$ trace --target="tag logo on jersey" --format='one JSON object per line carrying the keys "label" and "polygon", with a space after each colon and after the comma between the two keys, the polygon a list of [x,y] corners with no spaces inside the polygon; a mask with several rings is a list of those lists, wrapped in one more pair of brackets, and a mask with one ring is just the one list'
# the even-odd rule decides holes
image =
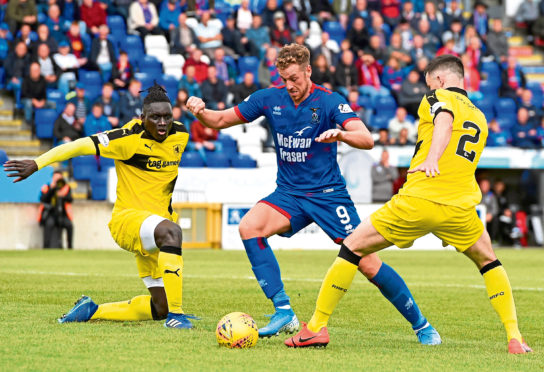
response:
{"label": "tag logo on jersey", "polygon": [[338,107],[339,111],[342,113],[349,113],[354,112],[348,104],[340,104]]}
{"label": "tag logo on jersey", "polygon": [[106,135],[108,134],[101,132],[103,133],[98,133],[97,136],[98,141],[105,147],[107,147],[109,144],[109,137]]}
{"label": "tag logo on jersey", "polygon": [[444,106],[445,106],[445,102],[435,102],[430,108],[430,113],[433,117],[438,110],[438,109]]}
{"label": "tag logo on jersey", "polygon": [[312,123],[318,123],[319,121],[319,116],[317,114],[317,110],[320,108],[310,108],[310,109],[312,112]]}
{"label": "tag logo on jersey", "polygon": [[154,169],[158,170],[173,166],[178,167],[180,161],[179,160],[171,161],[163,160],[156,158],[149,158],[146,164],[148,169]]}
{"label": "tag logo on jersey", "polygon": [[273,115],[281,115],[281,107],[279,106],[274,106],[273,109]]}
{"label": "tag logo on jersey", "polygon": [[174,145],[173,148],[174,154],[179,155],[177,156],[181,155],[181,145],[177,144],[178,145]]}
{"label": "tag logo on jersey", "polygon": [[298,131],[293,132],[298,136],[300,137],[306,129],[311,128],[311,126],[307,126],[302,129]]}

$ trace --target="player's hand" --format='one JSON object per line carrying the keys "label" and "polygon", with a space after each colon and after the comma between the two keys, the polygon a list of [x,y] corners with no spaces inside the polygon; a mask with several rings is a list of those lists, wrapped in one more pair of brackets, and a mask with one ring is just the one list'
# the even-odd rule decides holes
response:
{"label": "player's hand", "polygon": [[342,130],[338,129],[329,129],[321,134],[320,136],[316,138],[316,142],[327,143],[331,143],[339,141],[341,141],[341,138]]}
{"label": "player's hand", "polygon": [[4,163],[4,170],[9,173],[7,177],[19,177],[13,181],[15,183],[24,180],[38,170],[38,166],[34,160],[9,160]]}
{"label": "player's hand", "polygon": [[427,160],[415,168],[411,169],[408,170],[408,173],[425,172],[426,176],[428,177],[432,176],[433,177],[438,176],[440,173],[437,162]]}
{"label": "player's hand", "polygon": [[203,113],[205,108],[205,104],[203,100],[199,97],[191,96],[187,101],[186,105],[193,115],[197,116]]}

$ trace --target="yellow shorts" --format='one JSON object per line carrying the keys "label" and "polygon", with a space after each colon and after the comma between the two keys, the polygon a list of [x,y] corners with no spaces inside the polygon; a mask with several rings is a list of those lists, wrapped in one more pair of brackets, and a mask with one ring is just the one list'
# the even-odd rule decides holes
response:
{"label": "yellow shorts", "polygon": [[144,277],[151,276],[154,280],[163,276],[158,269],[158,249],[155,253],[150,253],[143,249],[140,234],[140,230],[142,223],[150,216],[154,214],[147,211],[135,209],[124,209],[113,214],[111,220],[108,225],[113,238],[120,247],[130,252],[134,253],[140,277]]}
{"label": "yellow shorts", "polygon": [[466,209],[440,204],[420,198],[403,195],[395,195],[391,200],[370,216],[371,223],[386,240],[401,248],[410,247],[416,239],[427,234],[432,233],[444,242],[453,246],[459,251],[463,252],[474,244],[480,237],[484,231],[484,227],[474,208]]}

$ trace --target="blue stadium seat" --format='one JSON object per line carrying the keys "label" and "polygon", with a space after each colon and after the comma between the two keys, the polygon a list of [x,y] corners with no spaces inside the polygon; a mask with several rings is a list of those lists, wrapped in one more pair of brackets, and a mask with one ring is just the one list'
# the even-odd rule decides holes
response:
{"label": "blue stadium seat", "polygon": [[82,156],[76,157],[72,159],[73,175],[74,179],[79,180],[89,180],[94,177],[98,170],[97,161],[95,156],[91,155],[87,156]]}
{"label": "blue stadium seat", "polygon": [[516,117],[508,116],[502,117],[504,116],[501,116],[496,119],[499,126],[502,130],[508,130],[514,126],[517,122],[517,118]]}
{"label": "blue stadium seat", "polygon": [[92,40],[90,35],[89,34],[85,32],[81,32],[81,37],[85,51],[86,51],[87,55],[90,55],[91,49]]}
{"label": "blue stadium seat", "polygon": [[121,37],[125,37],[123,36],[117,35],[117,36],[113,34],[109,34],[107,37],[108,40],[112,42],[114,49],[115,56],[118,58],[119,56],[120,43]]}
{"label": "blue stadium seat", "polygon": [[224,59],[225,63],[231,68],[232,68],[234,72],[238,75],[238,68],[236,62],[236,61],[233,57],[226,55],[225,54]]}
{"label": "blue stadium seat", "polygon": [[63,111],[65,103],[65,98],[64,94],[60,91],[56,89],[47,89],[47,100],[55,103],[57,113],[59,113]]}
{"label": "blue stadium seat", "polygon": [[112,34],[117,36],[118,35],[126,35],[126,27],[125,22],[123,17],[118,15],[110,15],[112,16],[107,16],[107,25],[109,26],[111,33]]}
{"label": "blue stadium seat", "polygon": [[243,75],[247,72],[251,72],[254,76],[254,80],[257,84],[258,80],[258,73],[259,63],[260,63],[258,58],[253,56],[248,56],[250,57],[242,57],[238,59],[239,77],[239,79],[243,79]]}
{"label": "blue stadium seat", "polygon": [[108,172],[109,168],[111,168],[115,166],[115,162],[114,159],[107,158],[103,157],[100,157],[98,160],[98,168],[100,172]]}
{"label": "blue stadium seat", "polygon": [[226,154],[219,152],[212,152],[206,154],[206,165],[207,167],[218,168],[226,168],[230,167],[230,163],[229,159],[226,155]]}
{"label": "blue stadium seat", "polygon": [[202,158],[199,153],[195,152],[184,152],[181,159],[181,163],[180,166],[183,167],[203,167],[206,165],[205,164]]}
{"label": "blue stadium seat", "polygon": [[173,76],[167,75],[162,75],[160,80],[159,83],[160,84],[166,89],[168,97],[169,97],[172,102],[175,102],[177,95],[179,83],[177,79]]}
{"label": "blue stadium seat", "polygon": [[233,167],[238,168],[256,168],[257,166],[257,162],[248,155],[246,154],[237,154],[237,155],[231,158],[231,163]]}
{"label": "blue stadium seat", "polygon": [[486,97],[492,99],[499,96],[498,95],[499,86],[495,85],[494,82],[491,82],[484,80],[480,82],[480,84],[479,91]]}
{"label": "blue stadium seat", "polygon": [[92,200],[106,200],[107,196],[108,172],[99,172],[94,174],[90,180],[91,190],[91,196]]}
{"label": "blue stadium seat", "polygon": [[485,96],[482,100],[475,102],[475,104],[482,112],[485,116],[488,121],[489,121],[495,117],[493,109],[493,100],[486,97]]}
{"label": "blue stadium seat", "polygon": [[261,14],[264,9],[266,5],[267,0],[250,0],[250,4],[249,6],[250,10],[254,13]]}
{"label": "blue stadium seat", "polygon": [[331,40],[334,40],[340,45],[342,41],[346,38],[346,32],[340,23],[335,21],[330,21],[332,22],[324,22],[323,27],[323,31],[328,33]]}
{"label": "blue stadium seat", "polygon": [[78,76],[79,78],[78,80],[86,86],[89,85],[101,85],[101,77],[99,72],[95,71],[79,70]]}
{"label": "blue stadium seat", "polygon": [[35,114],[36,131],[36,135],[38,138],[49,139],[53,138],[53,131],[54,123],[58,115],[57,111],[54,109],[36,109]]}
{"label": "blue stadium seat", "polygon": [[369,96],[360,95],[358,99],[357,104],[365,109],[371,109],[373,108],[372,101]]}
{"label": "blue stadium seat", "polygon": [[222,151],[229,157],[232,157],[238,154],[237,143],[235,139],[228,135],[220,132],[217,141],[221,143],[222,147]]}
{"label": "blue stadium seat", "polygon": [[532,81],[527,83],[527,88],[531,90],[533,95],[532,100],[533,105],[534,105],[539,108],[542,107],[543,103],[544,94],[541,83],[539,82]]}
{"label": "blue stadium seat", "polygon": [[1,149],[0,150],[0,165],[4,164],[8,159],[9,161],[9,159],[5,151]]}
{"label": "blue stadium seat", "polygon": [[389,117],[394,117],[397,107],[395,99],[391,96],[379,96],[374,99],[374,112],[379,114],[380,116]]}
{"label": "blue stadium seat", "polygon": [[496,117],[503,116],[517,115],[517,108],[516,103],[513,99],[509,98],[500,98],[496,100],[495,101],[494,106]]}
{"label": "blue stadium seat", "polygon": [[387,129],[388,127],[389,122],[392,117],[392,116],[387,115],[377,114],[372,116],[371,121],[371,126],[375,129]]}
{"label": "blue stadium seat", "polygon": [[483,62],[481,66],[481,73],[487,76],[487,80],[489,80],[489,76],[494,77],[499,79],[500,81],[500,75],[501,75],[499,66],[496,62],[490,61],[488,62]]}
{"label": "blue stadium seat", "polygon": [[162,75],[163,71],[162,65],[160,61],[155,57],[150,55],[146,55],[142,57],[144,58],[140,58],[139,64],[139,68],[140,72],[145,72],[152,76],[161,75]]}
{"label": "blue stadium seat", "polygon": [[138,67],[138,63],[140,58],[145,54],[143,45],[142,41],[140,37],[136,35],[128,35],[121,40],[121,49],[127,52],[130,61],[133,66]]}
{"label": "blue stadium seat", "polygon": [[141,82],[142,87],[142,91],[152,86],[155,79],[157,78],[151,76],[147,73],[142,72],[138,72],[134,74],[134,76],[137,80]]}

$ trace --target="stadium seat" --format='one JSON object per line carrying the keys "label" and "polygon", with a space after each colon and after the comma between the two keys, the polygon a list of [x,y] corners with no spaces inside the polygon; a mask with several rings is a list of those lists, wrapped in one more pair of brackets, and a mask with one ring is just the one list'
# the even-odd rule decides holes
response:
{"label": "stadium seat", "polygon": [[486,97],[492,99],[499,96],[498,95],[499,86],[495,85],[494,82],[491,82],[484,80],[480,82],[480,86],[479,89],[482,94]]}
{"label": "stadium seat", "polygon": [[164,58],[163,62],[164,74],[172,76],[179,80],[182,78],[183,74],[182,68],[183,68],[185,62],[185,58],[181,55],[177,54],[170,54]]}
{"label": "stadium seat", "polygon": [[9,160],[9,158],[7,154],[4,150],[0,149],[0,165],[4,164],[5,162]]}
{"label": "stadium seat", "polygon": [[261,14],[264,9],[266,5],[267,0],[250,0],[249,9],[254,13]]}
{"label": "stadium seat", "polygon": [[254,76],[255,82],[258,82],[258,74],[259,62],[258,58],[251,56],[248,57],[242,57],[238,59],[239,77],[239,78],[244,76],[243,75],[247,72],[251,72]]}
{"label": "stadium seat", "polygon": [[236,61],[233,57],[226,55],[225,54],[224,59],[225,63],[231,68],[235,71],[236,75],[238,75],[238,67],[236,63]]}
{"label": "stadium seat", "polygon": [[126,27],[125,22],[123,17],[118,15],[110,15],[112,16],[107,16],[107,24],[110,28],[111,34],[116,35],[121,35],[125,36],[126,34]]}
{"label": "stadium seat", "polygon": [[224,154],[220,152],[212,152],[206,154],[206,165],[207,167],[216,168],[226,168],[230,167],[230,162],[228,157]]}
{"label": "stadium seat", "polygon": [[513,127],[516,123],[517,121],[516,117],[509,116],[505,117],[503,117],[501,116],[496,119],[499,126],[502,130],[508,130]]}
{"label": "stadium seat", "polygon": [[142,87],[142,91],[152,86],[154,82],[154,80],[158,80],[160,78],[160,74],[159,76],[150,76],[149,74],[142,72],[138,72],[134,74],[135,79],[136,79],[141,82]]}
{"label": "stadium seat", "polygon": [[527,83],[527,88],[531,90],[533,95],[532,100],[533,105],[540,108],[543,104],[544,93],[540,82],[539,82],[532,81]]}
{"label": "stadium seat", "polygon": [[90,180],[91,192],[91,196],[92,200],[104,200],[107,198],[108,172],[99,172],[94,174]]}
{"label": "stadium seat", "polygon": [[503,116],[509,116],[513,115],[516,116],[517,114],[517,108],[516,103],[513,99],[509,98],[500,98],[496,100],[495,101],[494,106],[496,117]]}
{"label": "stadium seat", "polygon": [[183,167],[204,167],[205,165],[204,161],[203,160],[199,153],[195,152],[184,152],[182,156],[180,166]]}
{"label": "stadium seat", "polygon": [[358,99],[357,104],[361,107],[365,109],[371,109],[373,108],[372,101],[369,96],[361,95],[360,95]]}
{"label": "stadium seat", "polygon": [[488,61],[490,62],[483,62],[481,66],[481,71],[482,75],[486,75],[481,77],[487,80],[491,77],[499,80],[500,83],[500,70],[499,66],[496,62],[492,61]]}
{"label": "stadium seat", "polygon": [[101,172],[108,172],[109,168],[111,168],[115,166],[115,162],[114,159],[102,157],[101,156],[98,160],[98,170]]}
{"label": "stadium seat", "polygon": [[340,45],[342,41],[346,38],[346,32],[343,27],[339,22],[332,21],[330,22],[324,22],[323,27],[323,31],[328,33],[331,40],[334,40]]}
{"label": "stadium seat", "polygon": [[55,103],[57,113],[59,113],[63,111],[65,103],[65,98],[64,94],[60,91],[56,89],[47,89],[47,100]]}
{"label": "stadium seat", "polygon": [[36,132],[36,136],[41,139],[49,139],[53,138],[53,131],[54,123],[58,115],[57,111],[54,109],[36,109],[35,114]]}
{"label": "stadium seat", "polygon": [[73,175],[74,180],[89,180],[96,174],[98,169],[96,157],[92,155],[87,156],[79,156],[72,159]]}
{"label": "stadium seat", "polygon": [[172,76],[168,75],[162,75],[162,76],[159,82],[166,90],[168,96],[172,102],[176,102],[175,101],[177,97],[177,93],[179,84],[179,80]]}
{"label": "stadium seat", "polygon": [[492,120],[495,117],[493,107],[493,100],[486,97],[485,98],[479,101],[475,102],[475,104],[482,112],[485,116],[488,121]]}
{"label": "stadium seat", "polygon": [[228,157],[232,157],[238,154],[237,143],[235,139],[234,139],[229,135],[220,132],[217,141],[221,143],[222,146],[222,150]]}
{"label": "stadium seat", "polygon": [[371,121],[371,126],[375,129],[387,129],[388,127],[389,122],[392,117],[388,115],[377,114],[372,116]]}
{"label": "stadium seat", "polygon": [[139,67],[140,72],[148,73],[151,76],[162,75],[163,71],[161,62],[155,57],[150,55],[146,55],[142,57],[144,58],[140,58]]}
{"label": "stadium seat", "polygon": [[170,50],[168,42],[165,36],[161,35],[147,35],[144,42],[146,54],[154,56],[162,62],[167,55],[169,55]]}
{"label": "stadium seat", "polygon": [[397,106],[395,101],[392,96],[379,96],[374,99],[374,111],[381,116],[388,117],[392,118],[395,114]]}
{"label": "stadium seat", "polygon": [[251,156],[244,154],[237,154],[237,155],[231,158],[231,163],[233,167],[238,168],[255,168],[257,167],[257,163]]}
{"label": "stadium seat", "polygon": [[121,40],[121,49],[127,52],[130,61],[133,66],[138,67],[138,62],[141,57],[145,54],[142,42],[139,36],[135,35],[128,35]]}

